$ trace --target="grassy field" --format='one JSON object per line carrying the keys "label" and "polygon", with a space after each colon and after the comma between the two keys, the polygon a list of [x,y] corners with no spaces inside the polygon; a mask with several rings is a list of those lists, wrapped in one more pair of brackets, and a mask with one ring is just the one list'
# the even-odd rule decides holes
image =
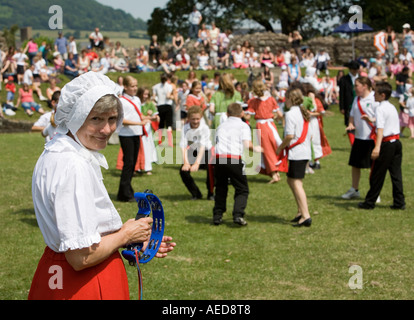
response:
{"label": "grassy field", "polygon": [[[331,111],[324,121],[326,133],[333,151],[331,155],[321,160],[322,169],[304,179],[304,184],[313,221],[312,228],[291,228],[289,221],[296,215],[296,206],[284,174],[280,183],[267,186],[268,177],[261,175],[248,176],[250,190],[246,218],[249,224],[244,229],[233,224],[231,214],[234,193],[231,186],[228,199],[228,211],[224,216],[224,224],[219,226],[212,225],[213,202],[205,200],[193,201],[180,179],[178,164],[155,165],[152,176],[138,176],[133,179],[134,190],[152,189],[162,200],[166,216],[166,234],[171,235],[178,245],[167,259],[156,259],[141,267],[143,275],[143,295],[146,300],[176,299],[180,300],[255,299],[318,299],[352,300],[413,299],[414,276],[411,271],[413,263],[414,218],[412,214],[414,185],[413,178],[414,141],[403,137],[403,177],[407,207],[406,211],[392,211],[389,207],[392,203],[391,185],[388,176],[381,195],[381,203],[372,211],[364,211],[357,208],[358,200],[342,200],[339,196],[348,189],[351,183],[350,168],[347,164],[350,150],[348,139],[344,135],[343,119],[336,106],[332,106]],[[44,242],[36,222],[31,195],[31,176],[36,162],[43,149],[44,139],[37,133],[0,134],[0,230],[0,242],[3,249],[0,254],[0,300],[26,299],[38,261],[44,249]],[[123,221],[135,216],[137,209],[135,204],[116,202],[120,173],[115,167],[119,145],[110,145],[104,150],[110,169],[103,171],[105,185]],[[362,269],[363,289],[351,289],[348,282],[354,274],[349,272],[354,264]],[[126,264],[130,287],[131,299],[137,299],[137,269]],[[193,174],[205,197],[207,193],[205,185],[205,170]],[[140,85],[149,85],[158,78],[156,74],[137,75]],[[362,174],[360,188],[362,196],[368,191],[368,173],[366,169]],[[284,131],[279,127],[280,135]]]}

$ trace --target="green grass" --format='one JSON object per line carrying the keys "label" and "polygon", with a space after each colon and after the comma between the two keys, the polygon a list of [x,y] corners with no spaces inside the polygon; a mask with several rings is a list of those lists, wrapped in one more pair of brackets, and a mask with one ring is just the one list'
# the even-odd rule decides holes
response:
{"label": "green grass", "polygon": [[[133,179],[134,190],[152,189],[162,200],[166,217],[165,233],[172,236],[177,243],[176,249],[165,259],[155,259],[142,267],[144,299],[207,299],[335,299],[342,300],[413,299],[414,276],[411,271],[413,263],[414,218],[412,214],[414,182],[413,165],[414,150],[412,141],[403,137],[403,178],[407,207],[406,211],[393,211],[388,208],[392,201],[391,185],[388,176],[381,195],[381,202],[372,212],[357,209],[358,200],[343,200],[339,197],[351,186],[350,168],[347,164],[350,150],[348,139],[344,135],[343,117],[339,114],[337,106],[333,106],[331,114],[324,119],[325,130],[333,151],[331,155],[321,160],[322,169],[304,179],[304,184],[313,221],[312,228],[291,228],[289,221],[296,213],[296,205],[283,173],[281,183],[267,186],[268,177],[262,175],[248,176],[250,192],[246,213],[247,227],[241,228],[232,223],[233,190],[231,186],[228,198],[228,211],[224,216],[224,224],[219,226],[212,225],[213,202],[205,200],[192,201],[180,178],[177,164],[155,165],[152,176],[138,176]],[[0,182],[0,243],[3,249],[0,254],[0,300],[26,299],[33,275],[44,248],[44,243],[35,218],[31,196],[31,176],[36,162],[43,149],[44,140],[39,133],[0,134]],[[103,152],[109,163],[109,170],[103,170],[104,183],[123,221],[135,216],[137,205],[121,203],[115,200],[121,173],[115,167],[119,145],[110,145]],[[347,284],[352,274],[348,272],[351,265],[359,265],[363,271],[363,290],[351,290]],[[137,270],[126,264],[132,300],[137,298]],[[205,170],[192,175],[206,197]],[[362,196],[368,191],[368,170],[363,170],[360,187]],[[140,84],[151,84],[157,74],[138,75]]]}

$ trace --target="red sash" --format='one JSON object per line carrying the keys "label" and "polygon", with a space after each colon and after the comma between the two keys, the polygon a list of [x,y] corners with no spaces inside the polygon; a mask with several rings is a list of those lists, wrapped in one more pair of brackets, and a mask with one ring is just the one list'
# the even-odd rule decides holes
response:
{"label": "red sash", "polygon": [[399,134],[395,135],[393,135],[385,137],[382,140],[382,142],[388,142],[392,140],[399,140]]}
{"label": "red sash", "polygon": [[[141,112],[137,106],[129,99],[124,96],[121,96],[121,98],[123,98],[129,102],[133,105],[141,120],[142,122],[143,120],[143,116]],[[145,126],[142,126],[144,135],[147,136],[148,136],[148,134],[145,128]]]}
{"label": "red sash", "polygon": [[[376,141],[376,133],[375,129],[376,129],[374,125],[370,122],[368,122],[371,128],[370,139]],[[362,116],[367,114],[364,112],[360,103],[360,97],[357,98],[357,103],[359,110]]]}
{"label": "red sash", "polygon": [[281,157],[281,165],[279,166],[283,166],[287,167],[288,155],[289,150],[300,144],[302,144],[306,139],[306,138],[308,131],[309,125],[309,121],[304,121],[304,123],[302,133],[298,140],[294,143],[292,145],[288,146],[284,149],[285,153]]}

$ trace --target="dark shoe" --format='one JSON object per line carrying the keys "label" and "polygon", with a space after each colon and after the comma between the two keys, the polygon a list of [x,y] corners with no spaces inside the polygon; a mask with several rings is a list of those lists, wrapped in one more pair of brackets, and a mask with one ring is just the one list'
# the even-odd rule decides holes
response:
{"label": "dark shoe", "polygon": [[361,209],[370,210],[374,209],[374,206],[371,206],[369,205],[365,202],[360,202],[358,205],[359,208]]}
{"label": "dark shoe", "polygon": [[247,224],[247,222],[243,219],[245,218],[239,217],[235,218],[234,218],[233,222],[236,224],[237,224],[241,226],[246,226]]}
{"label": "dark shoe", "polygon": [[313,168],[314,169],[319,170],[317,169],[321,169],[321,165],[318,163],[316,163]]}
{"label": "dark shoe", "polygon": [[309,218],[305,220],[301,223],[298,223],[291,226],[295,227],[303,227],[301,226],[309,227],[311,226],[312,220],[313,219]]}
{"label": "dark shoe", "polygon": [[216,225],[220,225],[222,222],[222,217],[220,216],[214,216],[213,219],[213,224]]}
{"label": "dark shoe", "polygon": [[214,201],[215,199],[214,195],[208,195],[207,198],[207,200],[211,200]]}
{"label": "dark shoe", "polygon": [[193,195],[192,200],[198,200],[202,199],[202,195],[200,194],[196,195],[198,196],[194,196]]}
{"label": "dark shoe", "polygon": [[406,208],[406,206],[404,205],[400,206],[392,205],[389,207],[393,210],[405,210]]}
{"label": "dark shoe", "polygon": [[298,215],[300,216],[296,216],[294,219],[293,218],[290,222],[294,223],[299,221],[301,217],[301,215]]}

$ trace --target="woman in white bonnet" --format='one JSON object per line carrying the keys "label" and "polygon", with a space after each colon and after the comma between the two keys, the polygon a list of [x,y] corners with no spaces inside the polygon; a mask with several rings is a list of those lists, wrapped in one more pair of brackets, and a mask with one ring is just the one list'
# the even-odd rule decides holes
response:
{"label": "woman in white bonnet", "polygon": [[[123,224],[119,215],[112,203],[104,185],[100,167],[109,168],[105,158],[99,151],[105,148],[110,137],[122,122],[123,116],[122,105],[118,98],[117,85],[105,76],[91,71],[74,79],[63,87],[55,116],[58,134],[47,144],[35,167],[32,182],[32,194],[37,221],[45,241],[46,247],[33,279],[28,299],[85,299],[89,300],[110,299],[129,299],[128,281],[124,265],[118,250],[127,244],[147,241],[150,235],[152,218],[132,219]],[[164,258],[175,246],[171,237],[165,237],[157,255]]]}

